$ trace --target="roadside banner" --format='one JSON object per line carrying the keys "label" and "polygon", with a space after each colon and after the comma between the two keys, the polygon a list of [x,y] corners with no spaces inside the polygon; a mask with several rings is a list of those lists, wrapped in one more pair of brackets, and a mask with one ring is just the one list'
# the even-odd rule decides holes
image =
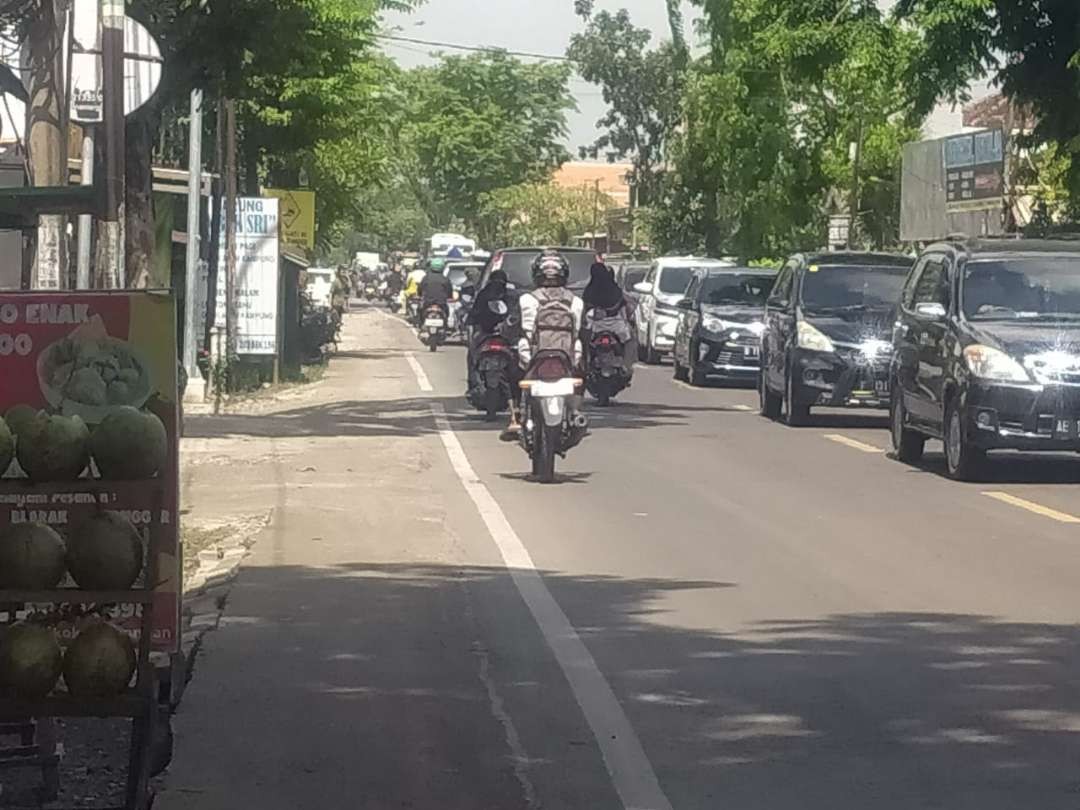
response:
{"label": "roadside banner", "polygon": [[[278,204],[277,198],[239,198],[237,202],[236,273],[237,353],[241,355],[275,355],[277,351],[277,334],[279,275]],[[221,229],[218,282],[216,286],[215,321],[219,328],[226,327],[226,286],[225,277],[226,259],[225,230]]]}
{"label": "roadside banner", "polygon": [[264,196],[279,199],[280,227],[280,240],[282,245],[310,249],[314,249],[316,224],[315,209],[315,192],[307,190],[285,189],[263,189]]}
{"label": "roadside banner", "polygon": [[[137,529],[146,549],[151,529],[158,531],[158,582],[145,583],[146,565],[135,587],[154,586],[154,649],[175,652],[179,643],[179,612],[182,575],[178,531],[178,423],[177,340],[175,300],[171,294],[140,291],[90,293],[13,292],[0,294],[0,413],[10,416],[17,405],[63,417],[65,426],[83,424],[93,432],[114,406],[127,405],[160,419],[167,434],[165,463],[151,477],[140,480],[104,480],[94,460],[77,480],[32,483],[16,458],[0,475],[0,536],[14,524],[34,522],[46,523],[65,539],[78,532],[83,521],[103,509],[120,512]],[[0,605],[0,624],[35,614],[53,622],[61,639],[73,638],[80,617],[97,612],[133,635],[138,633],[142,609],[137,605],[34,604],[15,611]],[[14,441],[20,456],[27,451],[18,435]],[[75,584],[67,578],[61,587]]]}
{"label": "roadside banner", "polygon": [[997,210],[1002,207],[1004,200],[1004,176],[1005,164],[1004,137],[1001,130],[987,130],[950,137],[943,141],[943,158],[946,175],[946,208],[950,212]]}

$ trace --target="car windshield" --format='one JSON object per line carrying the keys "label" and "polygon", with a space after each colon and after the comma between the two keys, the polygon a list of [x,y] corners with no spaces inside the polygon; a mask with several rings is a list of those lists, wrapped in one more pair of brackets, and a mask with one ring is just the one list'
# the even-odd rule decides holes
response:
{"label": "car windshield", "polygon": [[648,272],[648,267],[632,268],[624,270],[622,286],[624,290],[628,291],[633,290],[634,286],[644,280]]}
{"label": "car windshield", "polygon": [[[508,281],[518,289],[528,290],[533,288],[531,265],[539,251],[535,252],[514,250],[503,253],[501,268],[507,275]],[[568,286],[584,286],[590,278],[590,269],[595,260],[595,255],[592,251],[562,251],[562,255],[568,260],[571,269]]]}
{"label": "car windshield", "polygon": [[659,292],[670,294],[680,294],[685,292],[695,272],[702,268],[690,266],[668,266],[661,270],[659,276]]}
{"label": "car windshield", "polygon": [[963,312],[970,320],[1067,320],[1080,319],[1080,255],[1074,256],[1022,257],[968,262],[964,272],[961,295]]}
{"label": "car windshield", "polygon": [[803,310],[820,313],[890,308],[896,305],[909,270],[907,266],[874,265],[868,266],[846,265],[811,265],[802,279],[801,300]]}
{"label": "car windshield", "polygon": [[705,305],[732,305],[763,306],[774,282],[774,276],[758,274],[738,274],[724,273],[710,276],[703,282],[699,300]]}

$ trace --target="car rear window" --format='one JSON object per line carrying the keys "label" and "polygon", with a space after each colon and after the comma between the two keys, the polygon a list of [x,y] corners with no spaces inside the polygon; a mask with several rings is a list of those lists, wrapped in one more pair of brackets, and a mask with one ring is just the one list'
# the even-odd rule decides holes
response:
{"label": "car rear window", "polygon": [[680,294],[685,292],[696,270],[703,269],[692,266],[667,266],[660,269],[659,280],[659,292],[670,294]]}
{"label": "car rear window", "polygon": [[708,276],[702,284],[699,300],[702,304],[722,306],[755,305],[764,305],[775,281],[775,275],[758,273],[721,273]]}
{"label": "car rear window", "polygon": [[624,290],[631,291],[636,284],[644,281],[649,269],[647,266],[638,268],[627,268],[623,274],[622,286]]}
{"label": "car rear window", "polygon": [[[539,251],[507,251],[502,254],[501,268],[507,275],[509,282],[519,289],[526,290],[533,288],[531,265]],[[590,280],[590,269],[595,260],[595,254],[590,251],[560,251],[570,264],[570,275],[568,286],[583,287]]]}
{"label": "car rear window", "polygon": [[900,294],[910,268],[906,266],[875,265],[867,266],[845,265],[810,265],[802,280],[801,299],[804,310],[815,311],[873,309],[892,307],[899,302]]}

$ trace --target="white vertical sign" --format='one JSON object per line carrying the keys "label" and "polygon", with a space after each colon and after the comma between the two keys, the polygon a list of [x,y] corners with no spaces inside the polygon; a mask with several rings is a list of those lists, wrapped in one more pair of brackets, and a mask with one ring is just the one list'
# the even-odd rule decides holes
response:
{"label": "white vertical sign", "polygon": [[[273,355],[277,353],[277,329],[279,277],[278,200],[274,198],[237,198],[236,256],[236,278],[235,289],[237,318],[236,323],[237,353],[241,355]],[[227,257],[225,242],[225,225],[221,229],[215,311],[216,326],[224,328],[226,324],[225,296]]]}
{"label": "white vertical sign", "polygon": [[71,121],[79,123],[95,123],[103,121],[103,109],[101,43],[101,34],[98,0],[73,0],[71,88]]}

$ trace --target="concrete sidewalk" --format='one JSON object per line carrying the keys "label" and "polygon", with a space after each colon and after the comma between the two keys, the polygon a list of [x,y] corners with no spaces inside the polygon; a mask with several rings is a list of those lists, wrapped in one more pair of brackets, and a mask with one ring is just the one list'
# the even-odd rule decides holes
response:
{"label": "concrete sidewalk", "polygon": [[[343,348],[321,383],[304,393],[245,415],[193,416],[188,423],[185,500],[200,516],[272,513],[233,589],[220,628],[206,635],[191,684],[175,719],[176,753],[156,810],[343,808],[535,808],[539,803],[523,764],[528,758],[504,706],[490,651],[502,633],[529,663],[521,666],[561,683],[539,640],[531,641],[531,622],[479,518],[473,513],[450,466],[403,352],[391,344],[386,316],[372,313],[347,318]],[[587,737],[568,694],[545,695],[533,685],[531,695],[546,698],[534,711],[562,713],[572,727],[561,736]],[[592,750],[571,752],[591,772],[599,765]],[[570,775],[558,789],[588,795]],[[526,683],[510,662],[504,682]]]}

